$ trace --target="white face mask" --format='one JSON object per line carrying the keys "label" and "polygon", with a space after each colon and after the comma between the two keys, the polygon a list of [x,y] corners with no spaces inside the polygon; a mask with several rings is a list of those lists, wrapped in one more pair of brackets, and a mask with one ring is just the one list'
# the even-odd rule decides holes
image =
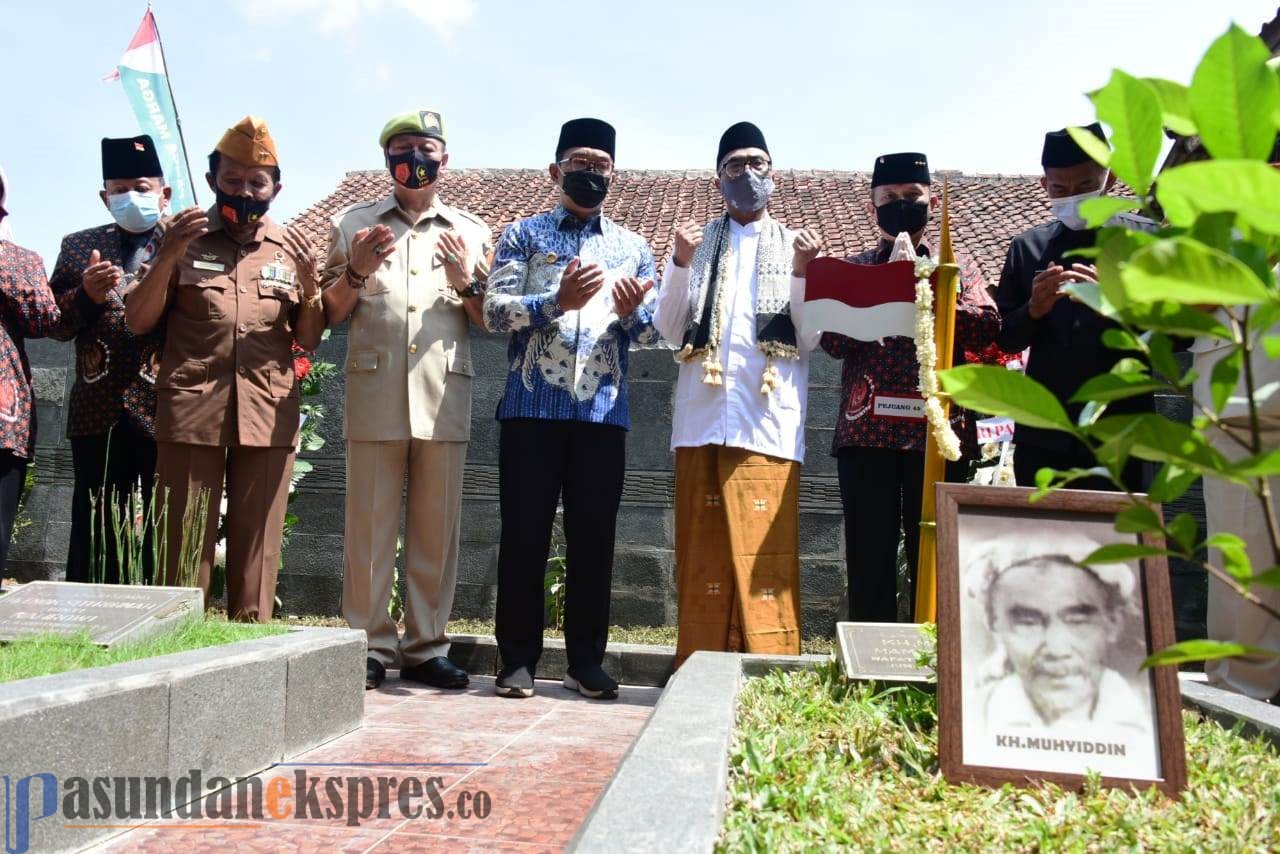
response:
{"label": "white face mask", "polygon": [[1050,199],[1049,203],[1053,215],[1069,229],[1078,231],[1086,229],[1086,222],[1079,212],[1079,207],[1081,203],[1089,199],[1101,196],[1105,187],[1105,181],[1099,189],[1075,195]]}

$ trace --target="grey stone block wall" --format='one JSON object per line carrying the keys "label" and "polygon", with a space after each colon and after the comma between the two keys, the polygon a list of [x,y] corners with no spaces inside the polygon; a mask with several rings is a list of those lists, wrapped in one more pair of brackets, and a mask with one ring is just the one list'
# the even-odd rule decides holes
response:
{"label": "grey stone block wall", "polygon": [[[611,619],[617,625],[672,624],[676,618],[674,570],[673,456],[668,449],[677,366],[668,350],[644,350],[631,353],[630,400],[634,424],[628,439],[627,480],[618,522]],[[805,460],[801,480],[801,581],[804,634],[829,635],[846,608],[843,528],[835,466],[830,449],[839,400],[840,364],[817,351],[811,361]],[[322,396],[327,414],[321,431],[327,446],[309,457],[316,467],[301,484],[292,509],[301,519],[287,548],[278,586],[285,613],[337,615],[340,611],[345,475],[342,438],[343,382],[340,372]],[[507,378],[507,338],[472,330],[472,352],[476,375],[473,385],[472,431],[464,489],[464,514],[454,615],[491,619],[496,601],[497,550],[500,528],[497,497],[498,426],[493,417]],[[66,401],[73,378],[72,345],[33,340],[27,346],[38,381],[37,485],[27,504],[33,524],[19,533],[11,554],[7,573],[23,580],[63,578],[68,535],[72,476],[65,427]],[[1203,635],[1204,577],[1192,567],[1172,567],[1180,637]],[[321,356],[341,366],[346,348],[346,327],[341,325],[321,347]],[[1197,490],[1169,510],[1189,509],[1203,520],[1203,507]]]}

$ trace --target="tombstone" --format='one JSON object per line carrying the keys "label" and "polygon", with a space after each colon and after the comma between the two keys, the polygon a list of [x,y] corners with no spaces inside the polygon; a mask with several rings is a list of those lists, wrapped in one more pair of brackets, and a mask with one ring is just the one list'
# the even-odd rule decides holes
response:
{"label": "tombstone", "polygon": [[203,613],[203,594],[198,588],[71,583],[63,582],[35,581],[24,585],[0,597],[0,642],[12,641],[26,636],[48,634],[69,636],[86,632],[91,643],[109,647],[123,640],[133,641],[164,631]]}
{"label": "tombstone", "polygon": [[930,670],[916,666],[917,653],[927,647],[926,639],[920,630],[920,623],[869,623],[839,622],[836,626],[841,658],[846,676],[851,679],[897,682],[927,682],[933,677]]}

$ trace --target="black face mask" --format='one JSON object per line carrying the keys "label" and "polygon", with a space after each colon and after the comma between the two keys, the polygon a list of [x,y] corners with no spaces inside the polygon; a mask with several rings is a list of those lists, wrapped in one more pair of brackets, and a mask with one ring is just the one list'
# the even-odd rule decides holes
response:
{"label": "black face mask", "polygon": [[409,189],[418,189],[431,185],[436,179],[442,162],[429,157],[423,152],[416,148],[402,154],[387,155],[388,165],[394,180]]}
{"label": "black face mask", "polygon": [[234,225],[252,225],[257,223],[268,211],[271,201],[260,201],[254,198],[241,196],[233,196],[225,193],[220,189],[216,189],[215,194],[216,209],[224,222]]}
{"label": "black face mask", "polygon": [[929,203],[925,201],[915,201],[908,199],[894,199],[876,208],[877,222],[885,232],[894,237],[903,232],[914,234],[924,228],[929,219]]}
{"label": "black face mask", "polygon": [[607,194],[611,178],[599,174],[589,169],[563,173],[562,189],[574,203],[585,209],[595,209],[602,204]]}

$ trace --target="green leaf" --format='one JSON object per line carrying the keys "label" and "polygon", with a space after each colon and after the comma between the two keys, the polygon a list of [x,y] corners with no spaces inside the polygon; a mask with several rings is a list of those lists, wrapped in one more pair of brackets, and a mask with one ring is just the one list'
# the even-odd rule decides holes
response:
{"label": "green leaf", "polygon": [[1210,383],[1213,407],[1215,412],[1220,412],[1226,404],[1227,400],[1236,388],[1243,365],[1243,349],[1239,347],[1232,347],[1227,354],[1216,362],[1213,366],[1210,378]]}
{"label": "green leaf", "polygon": [[1080,214],[1084,217],[1089,228],[1097,228],[1103,226],[1116,214],[1130,211],[1136,206],[1134,200],[1111,196],[1102,196],[1086,200],[1080,206]]}
{"label": "green leaf", "polygon": [[1200,476],[1197,472],[1184,469],[1172,463],[1165,463],[1159,468],[1148,490],[1148,495],[1153,502],[1168,503],[1174,501],[1182,497],[1190,487]]}
{"label": "green leaf", "polygon": [[1075,429],[1057,397],[1042,385],[1021,373],[990,365],[964,365],[937,373],[942,387],[958,405],[978,412],[1009,417],[1019,424],[1031,427],[1075,433]]}
{"label": "green leaf", "polygon": [[1170,554],[1166,550],[1154,547],[1133,543],[1112,543],[1100,547],[1081,560],[1082,564],[1098,564],[1121,563],[1142,558]]}
{"label": "green leaf", "polygon": [[1230,305],[1263,303],[1272,298],[1272,294],[1247,265],[1228,254],[1186,237],[1176,237],[1159,240],[1136,251],[1119,273],[1123,292],[1122,302],[1154,303],[1159,301],[1196,305]]}
{"label": "green leaf", "polygon": [[1125,533],[1163,532],[1163,520],[1149,504],[1135,504],[1116,514],[1114,526],[1117,532]]}
{"label": "green leaf", "polygon": [[1250,456],[1234,462],[1228,466],[1228,471],[1242,478],[1273,477],[1280,476],[1280,448],[1256,455]]}
{"label": "green leaf", "polygon": [[1280,566],[1277,566],[1260,573],[1249,578],[1245,586],[1250,587],[1257,585],[1278,589],[1280,589]]}
{"label": "green leaf", "polygon": [[1105,412],[1108,407],[1108,402],[1104,401],[1088,401],[1081,409],[1080,413],[1076,420],[1077,426],[1084,427],[1092,424],[1098,420]]}
{"label": "green leaf", "polygon": [[1191,514],[1184,512],[1178,514],[1167,526],[1169,535],[1184,553],[1194,553],[1198,538],[1198,526],[1196,520]]}
{"label": "green leaf", "polygon": [[1146,658],[1141,665],[1143,669],[1166,665],[1178,665],[1191,662],[1206,661],[1245,656],[1262,660],[1280,657],[1280,652],[1234,643],[1201,639],[1185,641],[1170,646]]}
{"label": "green leaf", "polygon": [[[1163,141],[1161,107],[1154,88],[1118,69],[1114,70],[1106,86],[1090,95],[1096,109],[1098,118],[1112,128],[1111,143],[1112,152],[1108,164],[1112,172],[1129,186],[1139,198],[1145,197],[1150,189],[1152,175]],[[1083,134],[1073,132],[1072,136],[1079,144],[1082,140]],[[1097,159],[1089,148],[1085,148],[1086,153]]]}
{"label": "green leaf", "polygon": [[1138,374],[1113,374],[1109,373],[1093,377],[1077,389],[1069,402],[1106,401],[1113,401],[1152,393],[1167,388],[1166,383]]}
{"label": "green leaf", "polygon": [[1037,491],[1029,498],[1029,503],[1034,504],[1046,496],[1055,489],[1063,488],[1076,481],[1084,478],[1095,477],[1109,478],[1110,474],[1105,467],[1098,466],[1087,468],[1074,468],[1066,470],[1060,470],[1044,467],[1037,470],[1035,480]]}
{"label": "green leaf", "polygon": [[1188,87],[1175,82],[1160,78],[1142,78],[1142,81],[1153,89],[1159,102],[1164,126],[1173,132],[1182,136],[1191,136],[1197,133],[1191,110]]}
{"label": "green leaf", "polygon": [[1145,348],[1132,333],[1124,329],[1116,328],[1108,328],[1103,331],[1101,338],[1103,344],[1110,349],[1122,351],[1129,351],[1144,352]]}
{"label": "green leaf", "polygon": [[1266,65],[1272,54],[1264,42],[1233,24],[1224,35],[1215,40],[1201,60],[1193,76],[1189,94],[1191,114],[1203,143],[1215,159],[1241,158],[1262,160],[1270,153],[1276,134],[1276,114],[1280,106],[1280,80]]}
{"label": "green leaf", "polygon": [[1246,265],[1260,281],[1275,290],[1275,277],[1267,250],[1253,242],[1245,241],[1232,241],[1229,251],[1232,256]]}
{"label": "green leaf", "polygon": [[1238,536],[1230,533],[1220,532],[1209,537],[1205,542],[1206,548],[1216,548],[1222,556],[1225,571],[1236,580],[1243,583],[1247,582],[1252,576],[1251,562],[1244,541]]}
{"label": "green leaf", "polygon": [[1159,332],[1152,332],[1143,337],[1148,337],[1148,354],[1153,368],[1161,375],[1172,380],[1177,380],[1181,373],[1181,368],[1173,352],[1173,343],[1169,336]]}
{"label": "green leaf", "polygon": [[1132,326],[1177,336],[1190,337],[1210,337],[1228,341],[1233,339],[1232,332],[1212,315],[1188,305],[1161,302],[1150,304],[1131,304],[1122,313],[1123,318]]}
{"label": "green leaf", "polygon": [[1273,360],[1280,359],[1280,336],[1265,336],[1261,339],[1261,343],[1269,360]]}
{"label": "green leaf", "polygon": [[1088,429],[1091,438],[1106,442],[1123,434],[1125,439],[1131,443],[1131,453],[1139,458],[1159,462],[1171,462],[1191,471],[1221,473],[1228,467],[1225,458],[1209,444],[1203,435],[1187,425],[1175,422],[1155,413],[1143,413],[1132,415],[1118,415],[1105,417]]}
{"label": "green leaf", "polygon": [[[1212,214],[1238,216],[1252,227],[1269,234],[1280,234],[1280,172],[1264,162],[1239,160],[1212,160],[1187,163],[1163,172],[1158,183],[1156,195],[1170,223],[1182,227],[1192,227],[1203,215]],[[1219,221],[1211,221],[1206,227],[1219,228]]]}
{"label": "green leaf", "polygon": [[1120,230],[1104,229],[1098,238],[1099,251],[1096,262],[1099,286],[1108,303],[1118,309],[1124,309],[1130,301],[1126,295],[1121,280],[1121,271],[1133,255],[1142,248],[1153,244],[1156,240],[1155,236],[1141,232],[1129,232]]}
{"label": "green leaf", "polygon": [[1112,305],[1096,282],[1076,281],[1059,288],[1060,292],[1064,293],[1070,298],[1088,307],[1104,317],[1112,318],[1118,315],[1118,309]]}
{"label": "green leaf", "polygon": [[1280,324],[1280,301],[1254,307],[1249,310],[1246,324],[1244,324],[1247,331],[1251,336],[1261,332],[1269,332],[1273,326]]}
{"label": "green leaf", "polygon": [[[1237,217],[1236,213],[1233,209],[1228,211],[1201,214],[1195,218],[1194,224],[1189,231],[1189,236],[1220,250],[1228,251],[1231,243],[1234,238],[1233,233]],[[1170,174],[1173,170],[1161,174],[1161,183],[1157,188],[1157,194],[1163,187],[1164,176]]]}
{"label": "green leaf", "polygon": [[1112,154],[1111,148],[1090,131],[1082,127],[1067,127],[1068,133],[1081,149],[1092,159],[1101,166],[1109,166]]}
{"label": "green leaf", "polygon": [[1114,375],[1119,375],[1149,377],[1149,367],[1146,362],[1140,359],[1132,357],[1125,357],[1118,360],[1113,366],[1110,373]]}

